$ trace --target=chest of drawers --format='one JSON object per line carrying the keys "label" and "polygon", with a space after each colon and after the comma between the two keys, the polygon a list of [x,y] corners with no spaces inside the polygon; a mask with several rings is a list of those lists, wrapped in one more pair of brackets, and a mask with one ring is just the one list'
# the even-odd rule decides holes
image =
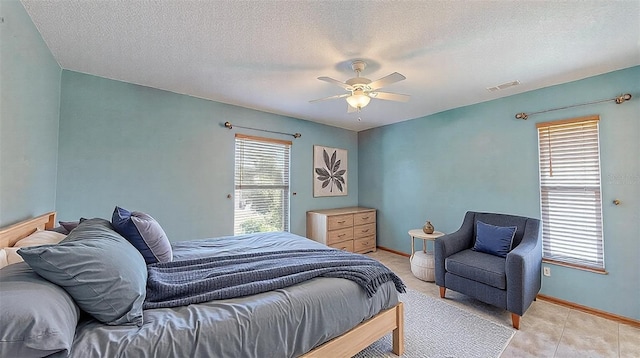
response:
{"label": "chest of drawers", "polygon": [[313,240],[324,244],[328,246],[352,252],[363,253],[374,251],[376,250],[376,209],[358,207],[341,208],[307,211],[307,237]]}

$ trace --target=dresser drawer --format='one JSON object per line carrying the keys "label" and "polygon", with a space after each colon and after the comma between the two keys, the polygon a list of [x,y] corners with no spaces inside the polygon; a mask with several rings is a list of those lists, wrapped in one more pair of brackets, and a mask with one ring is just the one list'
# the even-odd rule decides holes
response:
{"label": "dresser drawer", "polygon": [[[376,210],[371,208],[361,207],[344,207],[346,208],[323,209],[319,210],[307,211],[307,237],[310,239],[331,247],[344,250],[363,253],[376,250]],[[356,243],[355,240],[361,240]]]}
{"label": "dresser drawer", "polygon": [[376,247],[376,241],[375,236],[368,236],[370,237],[365,237],[353,240],[353,251],[362,253],[363,252],[375,251]]}
{"label": "dresser drawer", "polygon": [[354,223],[354,215],[352,214],[349,214],[345,215],[340,215],[332,216],[328,217],[328,230],[333,230],[345,228],[350,227],[352,227]]}
{"label": "dresser drawer", "polygon": [[345,251],[354,252],[354,241],[352,240],[348,240],[350,241],[346,241],[328,245],[330,247]]}
{"label": "dresser drawer", "polygon": [[352,240],[353,238],[353,227],[343,229],[330,231],[328,233],[327,244],[331,245],[332,244],[347,240]]}
{"label": "dresser drawer", "polygon": [[361,225],[365,224],[374,223],[376,222],[376,215],[375,211],[371,211],[371,212],[358,213],[354,214],[354,217],[353,221],[354,225]]}
{"label": "dresser drawer", "polygon": [[357,239],[364,237],[369,236],[375,235],[376,231],[376,226],[375,222],[370,224],[362,225],[354,227],[354,238]]}

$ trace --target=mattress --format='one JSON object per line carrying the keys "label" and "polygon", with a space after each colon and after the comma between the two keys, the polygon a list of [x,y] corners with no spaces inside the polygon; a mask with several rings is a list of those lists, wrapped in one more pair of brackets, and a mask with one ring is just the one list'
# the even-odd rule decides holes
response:
{"label": "mattress", "polygon": [[[144,326],[107,326],[89,317],[83,317],[78,324],[70,356],[75,357],[223,357],[296,357],[331,339],[340,335],[383,310],[394,306],[399,302],[394,283],[388,282],[381,286],[373,297],[369,298],[363,289],[356,283],[345,279],[333,278],[316,278],[296,285],[255,295],[178,307],[144,310]],[[273,251],[326,248],[325,246],[300,236],[287,233],[264,233],[258,234],[178,242],[173,243],[174,260],[204,257],[217,257],[243,253]]]}

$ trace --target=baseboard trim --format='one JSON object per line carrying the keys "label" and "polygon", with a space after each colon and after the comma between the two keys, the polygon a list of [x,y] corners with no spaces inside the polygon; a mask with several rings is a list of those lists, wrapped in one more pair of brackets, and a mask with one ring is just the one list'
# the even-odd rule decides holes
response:
{"label": "baseboard trim", "polygon": [[411,255],[406,253],[395,250],[381,246],[377,246],[377,250],[378,249],[389,252],[406,257],[410,257]]}
{"label": "baseboard trim", "polygon": [[632,326],[640,329],[640,321],[626,317],[603,311],[586,306],[575,303],[550,296],[542,294],[538,294],[537,298],[548,302],[580,311],[614,321],[620,323]]}

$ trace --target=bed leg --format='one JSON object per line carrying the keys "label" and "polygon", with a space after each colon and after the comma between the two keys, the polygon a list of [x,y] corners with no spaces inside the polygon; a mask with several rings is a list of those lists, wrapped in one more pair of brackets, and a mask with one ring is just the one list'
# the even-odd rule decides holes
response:
{"label": "bed leg", "polygon": [[404,352],[404,312],[403,303],[400,301],[396,308],[396,319],[397,327],[393,331],[392,337],[393,341],[393,345],[392,350],[395,355],[401,356]]}

